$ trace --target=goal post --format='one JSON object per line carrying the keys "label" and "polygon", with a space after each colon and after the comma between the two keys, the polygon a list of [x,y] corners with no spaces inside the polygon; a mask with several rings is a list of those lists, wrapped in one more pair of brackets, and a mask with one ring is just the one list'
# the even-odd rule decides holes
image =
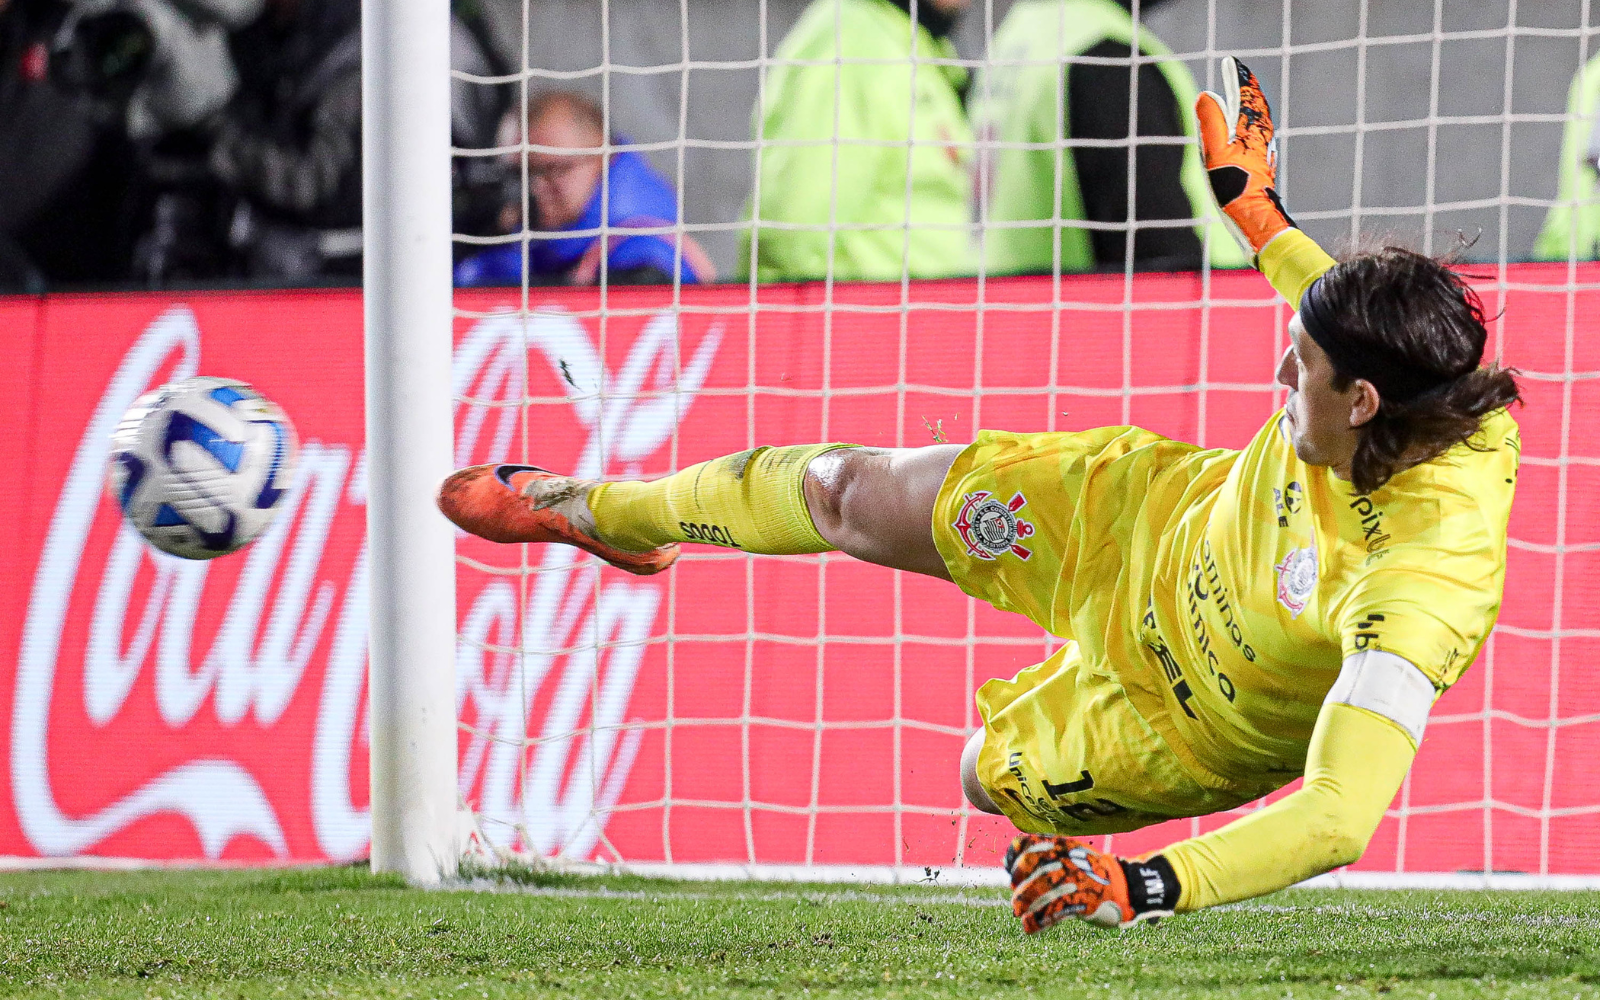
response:
{"label": "goal post", "polygon": [[373,870],[399,873],[415,883],[429,883],[456,872],[459,858],[456,779],[454,530],[434,506],[436,486],[452,468],[451,363],[449,0],[362,0],[365,372],[368,540],[366,577],[370,591],[369,661],[371,856]]}

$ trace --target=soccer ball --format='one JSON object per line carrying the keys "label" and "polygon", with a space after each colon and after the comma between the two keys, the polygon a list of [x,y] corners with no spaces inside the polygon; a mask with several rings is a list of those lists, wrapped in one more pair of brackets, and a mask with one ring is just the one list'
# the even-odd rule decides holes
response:
{"label": "soccer ball", "polygon": [[211,377],[191,377],[158,388],[138,398],[114,431],[108,469],[108,490],[128,521],[155,549],[187,559],[209,559],[239,550],[268,528],[292,481],[297,449],[294,428],[280,408],[242,381]]}

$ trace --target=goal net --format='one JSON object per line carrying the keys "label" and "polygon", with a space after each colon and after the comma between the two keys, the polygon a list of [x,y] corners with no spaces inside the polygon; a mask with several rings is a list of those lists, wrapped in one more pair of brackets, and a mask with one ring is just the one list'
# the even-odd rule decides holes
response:
{"label": "goal net", "polygon": [[[457,186],[503,194],[456,236],[458,262],[509,250],[512,278],[456,293],[456,464],[514,460],[591,478],[650,478],[756,445],[836,440],[895,447],[970,441],[978,427],[1057,431],[1128,422],[1204,446],[1241,447],[1285,398],[1271,381],[1290,311],[1255,272],[1202,265],[1165,273],[1135,255],[1144,149],[1183,149],[1183,137],[1081,139],[1066,133],[1074,112],[1050,110],[1056,133],[1031,144],[988,131],[938,136],[913,123],[907,140],[830,140],[825,175],[786,178],[830,191],[819,216],[750,227],[749,202],[774,203],[761,161],[793,151],[795,139],[751,135],[780,74],[824,65],[779,45],[810,18],[801,2],[524,3],[486,5],[477,30],[493,59],[455,62]],[[646,871],[812,878],[994,880],[1011,826],[964,806],[956,773],[979,685],[1042,660],[1061,641],[938,582],[857,563],[841,555],[754,558],[731,549],[691,546],[669,574],[635,579],[566,547],[495,546],[463,535],[457,540],[459,780],[482,850],[502,856],[610,861]],[[1581,215],[1596,180],[1557,191],[1562,142],[1594,122],[1567,110],[1572,75],[1599,50],[1600,16],[1587,1],[1381,4],[1136,2],[1135,64],[1181,67],[1213,89],[1221,55],[1241,56],[1263,80],[1281,129],[1280,190],[1304,230],[1331,247],[1388,237],[1434,253],[1458,244],[1491,316],[1492,356],[1523,371],[1523,455],[1500,623],[1478,660],[1436,706],[1417,762],[1364,859],[1337,878],[1369,884],[1576,884],[1600,872],[1600,392],[1600,267],[1575,236],[1560,260],[1533,259],[1551,207]],[[1037,224],[1053,249],[1041,274],[1001,273],[982,252],[946,276],[917,256],[918,228],[954,232],[975,248],[1018,223],[995,217],[992,161],[1010,149],[1051,154],[1056,196],[1106,148],[1124,156],[1122,217],[1097,222],[1065,198]],[[1006,19],[1026,4],[973,0],[948,33],[950,47],[920,51],[911,64],[906,116],[944,114],[914,79],[938,77],[974,107],[1008,70],[1033,65],[1117,69],[1129,90],[1113,102],[1131,122],[1146,114],[1128,58],[1089,54],[1104,32],[1059,58],[1004,50]],[[518,125],[529,106],[554,89],[585,94],[605,116],[599,205],[560,216],[577,159]],[[809,233],[834,238],[835,253],[815,281],[765,282],[760,244]],[[918,213],[942,177],[928,149],[971,177],[970,226]],[[863,147],[881,147],[897,191],[866,223],[840,214],[883,178],[850,173]],[[619,248],[632,239],[679,248],[664,284],[635,285]],[[1105,838],[1117,852],[1137,853],[1229,822],[1227,813]],[[622,219],[624,153],[649,165],[671,197]],[[892,274],[861,282],[844,256],[868,232],[893,249]],[[563,238],[609,241],[555,267],[539,220],[559,220]],[[908,32],[892,0],[844,0]],[[1187,230],[1207,244],[1206,208],[1197,201]],[[1108,20],[1109,3],[1063,5]],[[865,61],[892,78],[892,58]]]}

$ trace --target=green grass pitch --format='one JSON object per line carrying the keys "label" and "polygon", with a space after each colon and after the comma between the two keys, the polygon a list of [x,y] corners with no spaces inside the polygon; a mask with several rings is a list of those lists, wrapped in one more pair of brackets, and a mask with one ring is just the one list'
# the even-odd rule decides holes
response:
{"label": "green grass pitch", "polygon": [[539,876],[520,884],[480,882],[442,891],[415,890],[357,867],[279,871],[32,872],[0,875],[0,994],[32,997],[575,997],[579,998],[837,996],[972,998],[1011,995],[1109,998],[1334,997],[1600,997],[1600,893],[1373,892],[1296,890],[1123,933],[1067,924],[1032,939],[1021,934],[998,890],[666,882],[622,877]]}

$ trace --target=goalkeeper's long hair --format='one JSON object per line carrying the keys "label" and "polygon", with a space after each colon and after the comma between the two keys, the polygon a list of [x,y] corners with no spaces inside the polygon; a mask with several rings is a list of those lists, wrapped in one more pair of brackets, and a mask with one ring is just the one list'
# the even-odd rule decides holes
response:
{"label": "goalkeeper's long hair", "polygon": [[[1487,446],[1474,440],[1484,416],[1522,400],[1513,369],[1482,363],[1487,336],[1485,311],[1477,294],[1446,262],[1399,247],[1389,246],[1342,261],[1323,276],[1321,296],[1338,328],[1340,339],[1356,347],[1370,346],[1376,356],[1396,358],[1440,384],[1403,403],[1381,398],[1377,414],[1362,428],[1351,465],[1351,481],[1358,492],[1373,492],[1402,470],[1438,457],[1460,444],[1480,449]],[[1334,390],[1346,391],[1357,376],[1335,369]]]}

